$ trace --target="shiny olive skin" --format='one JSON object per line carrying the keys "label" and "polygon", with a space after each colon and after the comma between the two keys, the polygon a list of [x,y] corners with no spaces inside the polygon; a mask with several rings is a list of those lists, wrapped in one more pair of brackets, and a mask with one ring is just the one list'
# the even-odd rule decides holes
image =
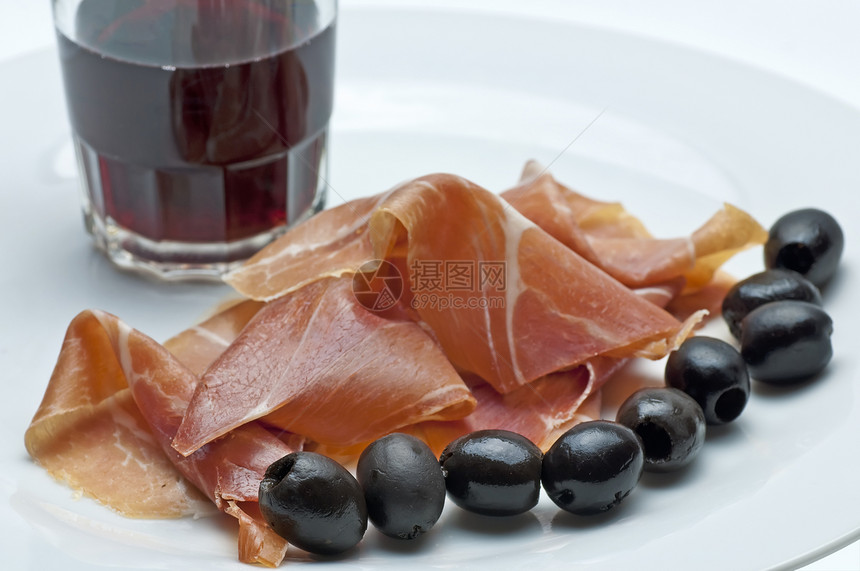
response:
{"label": "shiny olive skin", "polygon": [[644,451],[645,471],[664,472],[677,470],[691,463],[698,455],[704,445],[706,433],[706,423],[704,414],[698,403],[684,392],[674,388],[645,388],[637,391],[628,397],[618,410],[616,421],[632,430],[641,438]]}
{"label": "shiny olive skin", "polygon": [[778,301],[760,307],[748,314],[743,323],[743,333],[741,339],[741,353],[748,366],[751,377],[759,381],[774,384],[788,384],[809,378],[821,372],[832,358],[831,336],[833,331],[832,320],[822,308],[808,302],[792,301]]}
{"label": "shiny olive skin", "polygon": [[322,555],[331,555],[341,553],[353,547],[362,539],[367,527],[367,510],[362,489],[350,472],[330,458],[313,452],[294,452],[270,464],[259,487],[259,505],[264,518],[273,530],[292,544],[309,552]]}
{"label": "shiny olive skin", "polygon": [[432,528],[439,518],[443,509],[446,495],[445,480],[441,466],[430,448],[424,442],[413,436],[400,433],[393,433],[374,441],[360,455],[356,470],[357,479],[364,492],[370,521],[386,536],[401,539],[414,539]]}
{"label": "shiny olive skin", "polygon": [[463,436],[451,442],[442,453],[439,461],[442,466],[448,495],[455,504],[468,511],[488,516],[509,516],[526,512],[536,505],[539,499],[542,455],[541,450],[527,438],[513,432],[504,430],[481,430]]}
{"label": "shiny olive skin", "polygon": [[814,284],[795,271],[777,268],[755,274],[735,284],[726,295],[722,304],[722,315],[735,339],[740,339],[741,333],[741,322],[748,313],[760,306],[774,301],[787,300],[805,301],[821,306],[822,300],[819,290]]}
{"label": "shiny olive skin", "polygon": [[718,425],[733,421],[741,414],[747,403],[750,392],[750,381],[746,363],[740,353],[731,345],[719,339],[705,336],[697,336],[686,339],[679,348],[671,353],[666,361],[665,374],[665,382],[667,386],[681,390],[694,399],[702,409],[707,424]]}
{"label": "shiny olive skin", "polygon": [[620,424],[605,420],[596,420],[578,424],[560,436],[543,457],[542,484],[547,494],[554,503],[564,510],[579,515],[594,515],[610,510],[626,498],[639,482],[643,471],[644,455],[640,440],[632,430]]}
{"label": "shiny olive skin", "polygon": [[764,259],[766,269],[781,268],[797,271],[818,287],[822,287],[834,274],[838,266],[844,246],[844,236],[840,225],[829,213],[813,208],[809,208],[789,212],[774,223],[769,232],[769,236],[764,248]]}

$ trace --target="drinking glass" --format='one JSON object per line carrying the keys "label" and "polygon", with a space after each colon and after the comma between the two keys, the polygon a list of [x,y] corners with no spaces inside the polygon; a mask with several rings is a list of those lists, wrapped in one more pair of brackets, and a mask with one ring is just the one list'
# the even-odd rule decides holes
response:
{"label": "drinking glass", "polygon": [[332,109],[337,0],[52,0],[68,112],[81,182],[84,223],[98,245],[117,266],[150,272],[164,279],[218,278],[285,230],[324,207],[327,172],[328,125]]}

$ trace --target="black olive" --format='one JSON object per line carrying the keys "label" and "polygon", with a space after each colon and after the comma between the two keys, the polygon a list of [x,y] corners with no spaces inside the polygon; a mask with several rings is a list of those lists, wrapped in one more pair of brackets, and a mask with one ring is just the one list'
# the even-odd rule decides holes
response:
{"label": "black olive", "polygon": [[704,413],[698,403],[686,393],[674,388],[645,388],[634,392],[620,407],[616,418],[617,422],[631,429],[641,438],[644,450],[645,470],[663,472],[676,470],[689,464],[699,453],[705,442],[706,428]]}
{"label": "black olive", "polygon": [[356,479],[342,466],[328,457],[312,452],[294,452],[276,461],[269,466],[260,485],[259,494],[259,507],[266,521],[273,530],[292,544],[311,553],[326,555],[341,553],[355,546],[362,539],[367,527],[367,512],[363,493]]}
{"label": "black olive", "polygon": [[480,430],[453,440],[440,455],[440,462],[444,471],[446,488],[450,498],[461,508],[483,515],[500,516],[514,515],[526,512],[536,505],[539,499],[542,454],[540,449],[528,439],[516,433],[504,430]]}
{"label": "black olive", "polygon": [[811,282],[795,271],[777,268],[755,274],[737,283],[729,290],[722,304],[722,314],[732,334],[736,339],[740,339],[741,333],[741,323],[744,317],[751,311],[762,305],[775,301],[786,300],[806,301],[818,305],[822,305],[822,299],[818,288]]}
{"label": "black olive", "polygon": [[413,539],[432,528],[439,518],[443,509],[446,492],[444,475],[438,461],[429,447],[419,439],[402,433],[393,433],[374,441],[360,455],[356,471],[357,478],[364,491],[370,521],[385,535],[401,539]]}
{"label": "black olive", "polygon": [[644,458],[642,446],[635,433],[624,425],[604,420],[596,420],[578,424],[560,436],[543,457],[542,483],[545,490],[554,503],[565,510],[578,515],[591,515],[608,511],[622,501],[636,486],[642,475]]}
{"label": "black olive", "polygon": [[759,307],[746,316],[743,322],[743,332],[741,340],[741,353],[747,363],[751,377],[760,381],[776,384],[790,383],[814,376],[826,367],[832,356],[831,336],[833,331],[832,320],[822,308],[808,302],[792,301],[778,301]]}
{"label": "black olive", "polygon": [[683,391],[695,400],[702,409],[707,423],[716,425],[730,422],[739,416],[745,407],[750,394],[750,382],[746,363],[741,355],[734,347],[719,339],[705,336],[696,336],[688,339],[675,351],[670,354],[667,360],[665,370],[665,379],[666,385]]}
{"label": "black olive", "polygon": [[783,268],[796,271],[820,288],[830,279],[837,269],[844,246],[844,238],[842,230],[837,221],[829,214],[818,209],[808,208],[791,212],[778,219],[770,229],[769,236],[764,248],[765,268]]}

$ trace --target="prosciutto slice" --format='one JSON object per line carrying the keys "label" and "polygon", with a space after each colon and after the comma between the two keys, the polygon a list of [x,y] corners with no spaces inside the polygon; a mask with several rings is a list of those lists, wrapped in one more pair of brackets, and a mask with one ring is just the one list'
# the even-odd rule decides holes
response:
{"label": "prosciutto slice", "polygon": [[[576,366],[600,355],[614,357],[645,356],[658,359],[677,345],[690,330],[660,308],[642,298],[536,226],[494,194],[459,177],[441,174],[422,177],[394,191],[374,213],[369,224],[375,255],[380,258],[404,256],[410,270],[427,261],[462,262],[475,269],[474,282],[444,289],[445,304],[434,303],[432,295],[423,298],[420,284],[413,283],[413,305],[420,320],[428,325],[450,360],[459,368],[480,376],[501,393],[507,393],[551,373]],[[503,279],[482,279],[481,264],[503,268]]]}
{"label": "prosciutto slice", "polygon": [[[508,203],[552,236],[629,287],[636,288],[657,285],[683,276],[685,284],[685,295],[710,284],[717,268],[738,252],[766,241],[766,231],[748,214],[728,204],[690,236],[664,239],[655,239],[642,222],[618,203],[596,200],[578,193],[559,182],[534,160],[525,165],[519,184],[500,194]],[[226,281],[245,296],[259,300],[273,299],[321,276],[342,275],[352,272],[373,258],[374,249],[368,232],[371,214],[392,195],[395,190],[358,200],[322,212],[295,228],[226,277]]]}
{"label": "prosciutto slice", "polygon": [[536,162],[530,161],[525,167],[519,185],[502,193],[502,197],[524,215],[557,239],[626,285],[636,287],[655,285],[683,275],[687,291],[695,291],[710,283],[717,269],[736,253],[767,240],[767,232],[748,214],[728,204],[715,214],[690,236],[666,239],[653,238],[643,224],[619,204],[599,201],[584,196],[561,184]]}
{"label": "prosciutto slice", "polygon": [[224,278],[231,285],[239,292],[255,300],[268,301],[323,277],[334,277],[354,273],[362,264],[371,259],[373,250],[368,233],[370,215],[386,197],[388,192],[369,197],[357,199],[321,212],[287,231],[281,238],[259,252],[238,269]]}
{"label": "prosciutto slice", "polygon": [[187,329],[164,342],[164,346],[189,369],[198,376],[204,373],[210,365],[235,339],[248,322],[266,304],[251,300],[240,300],[218,312],[204,322]]}
{"label": "prosciutto slice", "polygon": [[[465,381],[478,403],[473,412],[459,420],[421,422],[397,430],[415,435],[424,440],[438,453],[453,439],[470,431],[487,428],[502,428],[519,432],[546,449],[559,434],[577,422],[599,416],[600,389],[605,382],[628,361],[598,358],[581,367],[548,375],[507,395],[501,395],[485,382],[473,375],[466,375]],[[245,301],[218,314],[204,323],[189,329],[164,344],[175,353],[178,343],[198,355],[212,355],[212,361],[231,344],[259,306],[256,302]],[[367,441],[347,446],[325,445],[310,440],[307,446],[347,464],[354,463]],[[674,297],[679,286],[668,285],[637,290],[637,294],[657,305],[662,305]],[[594,405],[595,410],[590,410],[587,403]]]}
{"label": "prosciutto slice", "polygon": [[[573,369],[554,372],[506,394],[501,394],[477,376],[466,376],[466,380],[477,400],[476,410],[464,419],[446,422],[425,422],[411,428],[413,434],[425,440],[438,455],[455,438],[476,430],[501,428],[522,434],[546,451],[565,430],[580,422],[599,418],[602,386],[627,364],[630,360],[622,358],[597,357]],[[636,294],[660,307],[674,299],[681,286],[676,280],[662,285],[635,290]]]}
{"label": "prosciutto slice", "polygon": [[[410,432],[427,442],[437,455],[454,439],[477,430],[490,429],[505,429],[521,434],[546,451],[560,434],[578,422],[599,417],[599,388],[618,370],[626,364],[626,360],[599,358],[575,369],[549,374],[507,394],[500,394],[493,387],[474,376],[468,381],[478,403],[474,412],[461,420],[445,422],[424,422],[410,428]],[[582,406],[589,398],[598,405],[597,410],[590,412]]]}
{"label": "prosciutto slice", "polygon": [[201,511],[188,509],[200,502],[201,496],[186,484],[190,481],[219,508],[239,521],[239,560],[273,566],[283,559],[287,544],[264,523],[256,504],[259,483],[268,464],[297,448],[257,424],[249,424],[186,458],[169,448],[197,382],[197,377],[159,344],[111,315],[100,311],[84,311],[72,321],[46,395],[25,436],[26,446],[33,458],[52,473],[104,503],[134,517],[173,517]]}
{"label": "prosciutto slice", "polygon": [[[373,254],[363,261],[354,257],[354,273],[363,262],[385,258],[404,270],[411,277],[407,298],[415,311],[415,319],[430,329],[452,363],[460,369],[479,375],[503,394],[552,372],[578,365],[597,355],[661,357],[680,341],[679,333],[685,330],[674,317],[644,300],[515,211],[498,196],[457,176],[439,174],[415,179],[378,198],[366,227]],[[254,299],[270,299],[302,287],[309,279],[306,273],[289,280],[279,268],[315,249],[315,244],[293,243],[294,236],[285,235],[227,279],[239,292]],[[425,264],[447,268],[459,263],[465,267],[465,279],[444,286],[444,292],[422,290],[414,272]],[[340,216],[323,214],[315,223],[339,228]],[[321,278],[342,265],[339,257],[336,264],[317,266]]]}
{"label": "prosciutto slice", "polygon": [[325,277],[269,303],[257,313],[231,345],[213,363],[203,375],[172,445],[185,455],[257,417],[269,425],[303,435],[319,443],[344,446],[373,439],[404,426],[425,420],[462,418],[474,409],[475,401],[462,379],[431,337],[413,321],[384,318],[361,305],[352,291],[352,279]]}
{"label": "prosciutto slice", "polygon": [[179,473],[164,453],[136,404],[108,335],[95,313],[83,312],[73,319],[68,328],[59,356],[42,401],[25,433],[25,445],[30,456],[54,477],[126,516],[140,518],[172,518],[206,513],[208,506],[205,497]]}

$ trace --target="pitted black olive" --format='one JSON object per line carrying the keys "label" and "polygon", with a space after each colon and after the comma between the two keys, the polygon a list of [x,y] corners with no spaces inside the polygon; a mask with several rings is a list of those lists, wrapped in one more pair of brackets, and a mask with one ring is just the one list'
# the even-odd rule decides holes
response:
{"label": "pitted black olive", "polygon": [[393,433],[374,441],[360,455],[356,470],[357,479],[364,491],[370,521],[385,535],[401,539],[413,539],[432,528],[439,518],[443,509],[446,494],[445,481],[441,466],[429,447],[419,439],[402,433]]}
{"label": "pitted black olive", "polygon": [[778,219],[770,229],[769,236],[764,248],[765,268],[782,268],[793,270],[803,275],[816,286],[821,287],[831,278],[837,269],[844,246],[844,236],[840,225],[829,213],[813,208],[808,208],[791,212]]}
{"label": "pitted black olive", "polygon": [[806,379],[819,373],[827,366],[832,356],[831,336],[833,329],[832,320],[823,309],[811,303],[796,301],[778,301],[760,307],[748,314],[742,324],[741,352],[748,366],[751,377],[760,381],[776,384],[784,384]]}
{"label": "pitted black olive", "polygon": [[325,456],[311,452],[294,452],[270,464],[259,487],[259,505],[264,518],[273,530],[292,544],[311,553],[326,555],[341,553],[355,546],[362,539],[367,527],[367,513],[365,501],[361,488],[350,472],[333,460]]}
{"label": "pitted black olive", "polygon": [[500,516],[514,515],[526,512],[536,505],[539,499],[542,453],[536,445],[521,435],[505,430],[480,430],[456,439],[447,446],[439,460],[444,471],[446,488],[450,498],[461,508],[483,515]]}
{"label": "pitted black olive", "polygon": [[705,442],[706,428],[704,413],[696,401],[684,392],[673,388],[645,388],[634,392],[620,407],[616,418],[618,423],[630,428],[641,438],[644,450],[645,470],[663,472],[676,470],[689,464],[699,453]]}
{"label": "pitted black olive", "polygon": [[565,510],[578,515],[592,515],[607,511],[619,504],[636,486],[642,475],[644,458],[642,446],[635,433],[621,424],[603,420],[580,423],[566,432],[548,449],[543,461],[542,483],[545,490],[554,503]]}
{"label": "pitted black olive", "polygon": [[822,300],[818,288],[811,282],[795,271],[777,268],[755,274],[737,283],[729,290],[722,304],[722,314],[732,334],[736,339],[740,339],[741,333],[741,322],[748,313],[760,306],[774,301],[787,300],[805,301],[821,306]]}
{"label": "pitted black olive", "polygon": [[665,370],[665,379],[666,385],[683,391],[695,400],[703,410],[707,424],[723,424],[731,421],[738,417],[744,409],[749,398],[750,382],[746,364],[740,353],[733,347],[720,339],[704,336],[697,336],[688,339],[675,351],[670,354],[667,360]]}

